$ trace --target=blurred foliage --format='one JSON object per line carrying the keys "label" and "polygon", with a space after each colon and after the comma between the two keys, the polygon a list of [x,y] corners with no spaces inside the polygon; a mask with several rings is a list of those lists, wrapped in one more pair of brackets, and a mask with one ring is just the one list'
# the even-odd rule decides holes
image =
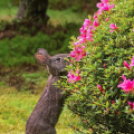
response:
{"label": "blurred foliage", "polygon": [[49,0],[49,7],[47,8],[58,10],[63,10],[68,9],[68,8],[74,12],[85,12],[85,11],[89,13],[93,13],[96,9],[96,3],[100,0],[82,0],[84,1],[78,0],[72,0],[74,1],[70,0],[58,0],[52,1],[54,0]]}
{"label": "blurred foliage", "polygon": [[[25,32],[25,35],[18,35],[11,39],[7,38],[0,41],[0,65],[7,66],[16,66],[14,65],[20,66],[23,64],[33,64],[35,63],[34,56],[35,53],[38,48],[44,48],[52,55],[56,54],[57,53],[65,53],[69,52],[68,45],[70,38],[71,35],[73,34],[77,35],[78,33],[78,27],[80,27],[80,25],[71,23],[65,23],[67,24],[63,27],[59,26],[59,28],[57,29],[51,34],[50,35],[39,32],[34,36],[26,35],[26,32],[29,32],[35,29],[34,28],[33,26],[31,29],[27,29],[26,27],[20,27],[20,31],[23,32]],[[50,27],[49,31],[51,29]],[[53,27],[52,29],[54,29]]]}
{"label": "blurred foliage", "polygon": [[0,0],[0,7],[3,8],[1,7],[5,8],[8,7],[9,8],[13,6],[18,5],[19,1],[20,0]]}
{"label": "blurred foliage", "polygon": [[[42,47],[46,49],[51,54],[61,53],[65,52],[65,53],[69,52],[68,45],[70,38],[73,34],[77,36],[80,25],[79,24],[83,18],[83,13],[85,16],[85,12],[89,9],[90,10],[88,6],[92,6],[93,10],[95,5],[96,1],[92,2],[91,0],[86,0],[82,2],[79,0],[72,1],[62,0],[64,1],[59,0],[53,1],[54,0],[49,0],[49,4],[48,11],[49,14],[52,19],[50,19],[50,23],[55,26],[55,25],[62,24],[57,31],[55,30],[54,32],[50,33],[52,29],[54,29],[53,27],[44,34],[39,25],[41,24],[33,24],[33,25],[26,23],[28,24],[23,24],[17,23],[13,26],[8,24],[8,21],[0,21],[1,36],[0,47],[0,56],[2,57],[0,60],[0,64],[1,66],[12,67],[16,65],[19,66],[26,63],[29,64],[29,63],[34,65],[35,61],[33,56],[37,49],[37,48]],[[5,10],[7,14],[6,8],[13,9],[9,11],[9,12],[13,11],[12,12],[14,15],[16,11],[16,6],[20,5],[19,4],[19,0],[1,0],[0,3],[0,7],[2,12],[2,16],[6,13],[4,12]],[[76,15],[75,14],[71,15],[72,11],[80,12],[82,11],[81,17]],[[58,10],[64,10],[62,15],[57,12],[55,14],[51,11],[54,10],[52,11]],[[9,15],[7,19],[8,20],[12,14]],[[75,18],[75,22],[73,24],[73,22]],[[71,23],[69,23],[65,22],[67,21]],[[67,15],[67,17],[62,17],[65,16]],[[88,7],[84,7],[84,5],[86,6]],[[51,13],[53,17],[51,17]],[[68,17],[69,14],[70,17]],[[15,11],[14,9],[15,6]],[[55,17],[58,16],[57,18]]]}
{"label": "blurred foliage", "polygon": [[[89,13],[93,13],[96,9],[96,3],[100,0],[82,0],[84,1],[78,0],[72,0],[74,1],[68,0],[49,0],[49,4],[48,8],[50,9],[59,10],[65,10],[69,8],[71,11],[78,12],[85,12],[85,11]],[[19,4],[19,0],[1,0],[0,2],[0,6],[3,7],[7,7],[18,6]]]}

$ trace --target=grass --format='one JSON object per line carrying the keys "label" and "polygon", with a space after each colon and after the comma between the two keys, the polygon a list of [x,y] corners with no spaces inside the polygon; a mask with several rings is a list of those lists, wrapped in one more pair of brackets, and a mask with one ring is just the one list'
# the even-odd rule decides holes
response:
{"label": "grass", "polygon": [[14,2],[16,0],[0,0],[0,20],[4,20],[11,21],[15,16],[17,12],[18,7],[13,6],[11,2]]}
{"label": "grass", "polygon": [[5,20],[10,21],[14,19],[17,13],[18,8],[16,7],[11,7],[7,8],[1,8],[0,11],[0,20]]}
{"label": "grass", "polygon": [[[36,72],[30,72],[32,73],[22,71],[22,77],[25,78],[27,82],[31,81],[36,82],[36,90],[33,95],[32,93],[31,95],[31,91],[27,89],[24,88],[26,88],[24,85],[19,93],[14,87],[10,87],[3,81],[0,82],[0,126],[0,134],[25,134],[25,125],[28,118],[33,110],[39,99],[46,84],[48,74],[44,68],[41,68],[41,70]],[[73,122],[77,121],[78,118],[73,116],[72,115],[72,114],[68,109],[66,106],[61,114],[61,115],[56,127],[57,134],[72,134],[75,132],[67,125],[70,124]]]}
{"label": "grass", "polygon": [[50,17],[50,21],[49,22],[56,26],[56,25],[61,24],[63,25],[64,24],[67,22],[73,22],[79,24],[77,23],[81,24],[80,23],[82,24],[83,20],[87,17],[87,14],[86,13],[78,14],[80,13],[75,13],[68,9],[66,10],[61,11],[57,10],[52,10],[48,9],[48,14]]}
{"label": "grass", "polygon": [[[31,113],[37,102],[40,96],[40,94],[36,95],[35,94],[31,94],[28,92],[18,92],[13,88],[8,87],[4,86],[1,86],[0,89],[0,103],[1,101],[0,108],[0,134],[24,134],[25,130],[25,126],[27,119]],[[65,107],[60,117],[59,121],[56,126],[57,134],[73,134],[74,132],[74,131],[66,125],[69,123],[77,120],[76,118],[72,117],[71,116],[71,112]]]}

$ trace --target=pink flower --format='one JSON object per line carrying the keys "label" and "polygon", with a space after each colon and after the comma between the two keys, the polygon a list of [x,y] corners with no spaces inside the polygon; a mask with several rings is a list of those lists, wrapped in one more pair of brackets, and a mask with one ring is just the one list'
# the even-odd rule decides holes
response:
{"label": "pink flower", "polygon": [[96,6],[100,9],[103,8],[104,4],[105,3],[100,2],[99,3],[98,2]]}
{"label": "pink flower", "polygon": [[133,88],[134,90],[134,79],[132,82],[129,78],[128,81],[124,75],[122,76],[123,80],[125,81],[117,86],[121,88],[126,92],[124,93],[134,92]]}
{"label": "pink flower", "polygon": [[86,27],[87,27],[91,24],[91,20],[89,19],[85,19],[84,23],[82,24]]}
{"label": "pink flower", "polygon": [[101,92],[104,92],[103,88],[99,85],[97,85],[98,89],[100,89]]}
{"label": "pink flower", "polygon": [[126,68],[127,66],[128,70],[130,68],[128,63],[125,61],[123,63]]}
{"label": "pink flower", "polygon": [[114,8],[115,5],[113,3],[110,7],[111,9]]}
{"label": "pink flower", "polygon": [[104,10],[109,11],[110,9],[110,5],[107,3],[105,4],[104,5],[101,9]]}
{"label": "pink flower", "polygon": [[92,18],[97,19],[98,17],[98,16],[102,14],[102,10],[98,10],[98,11],[94,13],[94,17]]}
{"label": "pink flower", "polygon": [[113,99],[111,103],[114,104],[115,104],[114,100]]}
{"label": "pink flower", "polygon": [[93,30],[92,30],[89,28],[88,28],[86,36],[86,40],[93,42],[93,38],[92,40],[93,34]]}
{"label": "pink flower", "polygon": [[103,64],[104,68],[108,68],[106,67],[106,63]]}
{"label": "pink flower", "polygon": [[94,26],[92,25],[90,26],[89,26],[87,31],[88,33],[88,30],[93,31],[95,31],[96,30]]}
{"label": "pink flower", "polygon": [[96,19],[98,18],[97,14],[94,14],[93,18]]}
{"label": "pink flower", "polygon": [[89,122],[85,120],[85,121],[82,122],[88,123]]}
{"label": "pink flower", "polygon": [[109,27],[113,30],[110,30],[110,33],[113,33],[115,29],[118,29],[118,27],[115,27],[117,26],[113,23],[111,23]]}
{"label": "pink flower", "polygon": [[94,32],[93,34],[93,30],[90,29],[92,28],[88,28],[87,33],[85,34],[91,35],[93,37]]}
{"label": "pink flower", "polygon": [[134,102],[132,102],[128,101],[128,105],[130,106],[133,111],[134,109]]}
{"label": "pink flower", "polygon": [[89,41],[93,42],[94,40],[89,36],[88,35],[86,39],[88,40],[86,41]]}
{"label": "pink flower", "polygon": [[95,27],[99,26],[98,20],[96,18],[93,23],[93,24]]}
{"label": "pink flower", "polygon": [[100,10],[104,10],[108,11],[113,8],[114,8],[114,4],[110,5],[107,0],[101,0],[103,1],[96,4],[98,5],[96,5],[99,9]]}
{"label": "pink flower", "polygon": [[86,53],[84,49],[85,49],[85,46],[80,47],[82,48],[78,47],[76,47],[72,52],[71,50],[70,56],[76,59],[76,61],[80,61],[85,55],[86,57]]}
{"label": "pink flower", "polygon": [[98,10],[96,13],[98,14],[96,15],[101,15],[102,14],[102,10]]}
{"label": "pink flower", "polygon": [[79,30],[81,35],[86,34],[86,27],[83,25]]}
{"label": "pink flower", "polygon": [[76,78],[77,77],[73,74],[69,73],[68,76],[68,82],[70,83],[74,83]]}
{"label": "pink flower", "polygon": [[116,30],[110,30],[110,33],[112,33]]}
{"label": "pink flower", "polygon": [[118,27],[115,27],[117,26],[113,23],[111,23],[109,27],[112,29],[118,29]]}
{"label": "pink flower", "polygon": [[86,43],[86,34],[82,35],[77,37],[77,38],[79,41],[79,45],[84,44],[82,43]]}
{"label": "pink flower", "polygon": [[80,36],[76,39],[79,39],[77,41],[73,43],[73,44],[75,48],[79,47],[84,43],[86,42],[86,38],[85,38],[81,36]]}
{"label": "pink flower", "polygon": [[114,113],[118,114],[120,112],[117,111]]}
{"label": "pink flower", "polygon": [[108,11],[113,8],[114,8],[114,4],[110,5],[107,3],[105,4],[104,5],[101,9],[104,10]]}
{"label": "pink flower", "polygon": [[107,23],[108,22],[110,18],[106,18]]}
{"label": "pink flower", "polygon": [[78,47],[80,45],[79,41],[75,42],[72,44],[76,47]]}
{"label": "pink flower", "polygon": [[129,66],[130,67],[134,66],[134,57],[133,57]]}
{"label": "pink flower", "polygon": [[102,3],[108,3],[110,1],[108,0],[101,0]]}
{"label": "pink flower", "polygon": [[134,28],[133,31],[134,33]]}
{"label": "pink flower", "polygon": [[68,73],[68,82],[70,83],[74,83],[81,80],[81,77],[79,75],[79,69],[77,69],[76,74],[76,75],[72,73],[73,72]]}

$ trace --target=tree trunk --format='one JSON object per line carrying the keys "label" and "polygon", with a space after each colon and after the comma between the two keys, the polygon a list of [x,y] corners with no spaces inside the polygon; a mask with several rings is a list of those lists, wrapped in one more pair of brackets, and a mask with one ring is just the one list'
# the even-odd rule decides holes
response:
{"label": "tree trunk", "polygon": [[21,20],[21,19],[25,18],[28,5],[26,4],[28,4],[27,1],[28,0],[20,0],[19,8],[16,18]]}
{"label": "tree trunk", "polygon": [[29,19],[40,20],[40,19],[47,23],[47,21],[49,18],[47,14],[46,15],[46,11],[48,6],[48,0],[20,0],[19,11],[18,9],[17,17],[15,18],[22,20],[20,19],[25,19],[25,18]]}

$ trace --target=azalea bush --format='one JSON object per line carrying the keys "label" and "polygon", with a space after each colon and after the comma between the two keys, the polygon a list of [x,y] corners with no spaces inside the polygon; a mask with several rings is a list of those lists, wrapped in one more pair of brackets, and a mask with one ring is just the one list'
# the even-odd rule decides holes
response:
{"label": "azalea bush", "polygon": [[67,67],[68,72],[68,77],[62,77],[61,85],[65,87],[66,91],[70,92],[71,96],[67,100],[66,105],[72,110],[75,115],[80,117],[80,121],[75,124],[70,124],[76,131],[76,133],[93,134],[118,134],[122,133],[127,134],[134,134],[134,0],[101,0],[98,4],[97,2],[98,11],[94,13],[93,18],[89,18],[85,20],[80,30],[80,34],[77,38],[73,37],[69,47],[72,49],[70,53],[71,58],[70,63]]}

